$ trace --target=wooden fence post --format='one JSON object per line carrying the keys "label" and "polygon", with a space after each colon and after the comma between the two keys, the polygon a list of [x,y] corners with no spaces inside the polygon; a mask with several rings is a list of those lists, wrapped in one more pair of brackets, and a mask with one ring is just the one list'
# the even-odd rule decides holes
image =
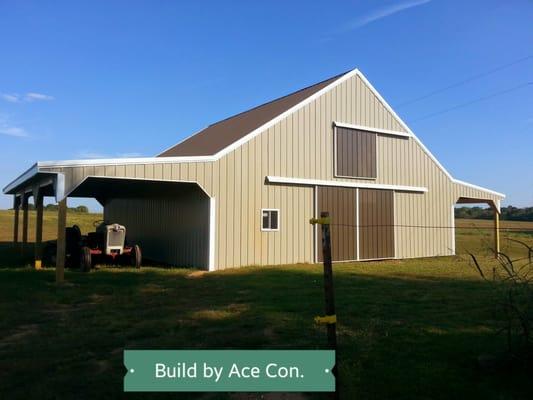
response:
{"label": "wooden fence post", "polygon": [[309,221],[313,224],[317,223],[321,225],[322,235],[323,264],[324,278],[325,308],[325,317],[315,317],[315,322],[323,324],[326,324],[328,345],[331,349],[335,351],[336,359],[336,364],[332,371],[335,377],[336,387],[334,398],[338,399],[339,395],[338,361],[337,356],[336,320],[334,297],[334,293],[332,265],[329,212],[321,212],[320,218]]}

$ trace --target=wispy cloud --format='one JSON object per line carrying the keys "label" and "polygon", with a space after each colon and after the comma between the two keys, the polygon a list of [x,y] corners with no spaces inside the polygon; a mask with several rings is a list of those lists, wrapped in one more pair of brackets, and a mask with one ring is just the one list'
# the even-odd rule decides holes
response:
{"label": "wispy cloud", "polygon": [[340,30],[340,32],[345,32],[353,30],[364,26],[374,22],[388,17],[405,10],[423,5],[428,3],[432,0],[409,0],[407,1],[403,1],[397,2],[388,6],[377,9],[359,17],[349,22],[343,26]]}
{"label": "wispy cloud", "polygon": [[15,103],[29,103],[39,101],[49,101],[54,100],[54,97],[49,95],[33,92],[29,92],[25,94],[11,93],[4,93],[0,95],[2,99],[8,102]]}
{"label": "wispy cloud", "polygon": [[19,101],[19,96],[15,94],[1,94],[2,99],[8,102],[14,103],[18,103]]}
{"label": "wispy cloud", "polygon": [[31,92],[26,94],[24,98],[27,102],[40,101],[49,101],[54,100],[54,97],[49,95],[39,93]]}
{"label": "wispy cloud", "polygon": [[23,138],[29,136],[28,132],[23,128],[10,123],[9,118],[5,115],[0,115],[0,134],[14,137]]}

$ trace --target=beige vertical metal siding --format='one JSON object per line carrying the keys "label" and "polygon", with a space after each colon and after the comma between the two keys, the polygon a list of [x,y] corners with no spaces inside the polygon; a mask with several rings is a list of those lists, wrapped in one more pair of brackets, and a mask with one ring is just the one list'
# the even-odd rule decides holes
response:
{"label": "beige vertical metal siding", "polygon": [[178,266],[193,266],[207,269],[209,264],[209,198],[198,189],[184,192],[181,196],[170,198],[141,198],[113,199],[107,202],[104,208],[104,217],[106,221],[121,223],[127,227],[127,238],[130,243],[140,244],[144,257],[153,260],[172,264]]}
{"label": "beige vertical metal siding", "polygon": [[[147,179],[197,181],[208,194],[216,199],[216,258],[215,267],[219,269],[247,265],[262,265],[314,261],[313,228],[308,222],[314,213],[313,187],[265,185],[266,175],[368,183],[368,180],[334,177],[333,121],[403,132],[407,132],[358,76],[353,76],[275,124],[227,155],[214,162],[159,164],[120,165],[105,167],[79,167],[50,169],[65,173],[67,189],[72,188],[88,175],[104,175]],[[374,183],[428,187],[428,193],[395,193],[395,256],[401,258],[452,254],[452,236],[451,229],[430,227],[449,227],[452,219],[452,205],[462,193],[487,197],[487,193],[454,184],[414,139],[376,134],[377,176]],[[280,208],[280,229],[276,232],[263,232],[260,228],[261,208]]]}

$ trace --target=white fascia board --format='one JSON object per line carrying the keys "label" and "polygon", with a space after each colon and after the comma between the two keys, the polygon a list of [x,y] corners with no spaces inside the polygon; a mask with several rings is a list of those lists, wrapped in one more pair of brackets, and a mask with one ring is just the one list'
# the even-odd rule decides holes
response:
{"label": "white fascia board", "polygon": [[502,198],[502,199],[506,197],[506,195],[483,187],[466,182],[453,178],[452,177],[452,181],[457,184],[472,188],[473,189],[482,191]]}
{"label": "white fascia board", "polygon": [[38,173],[38,165],[36,162],[35,164],[22,174],[3,188],[3,193],[5,194],[18,186]]}
{"label": "white fascia board", "polygon": [[429,190],[425,187],[420,187],[397,185],[368,183],[362,182],[351,182],[337,181],[321,180],[300,178],[296,178],[273,176],[267,176],[266,178],[269,183],[289,184],[315,186],[326,186],[345,187],[356,188],[379,189],[424,193]]}
{"label": "white fascia board", "polygon": [[375,133],[395,136],[406,137],[411,137],[412,134],[404,132],[390,130],[371,127],[362,125],[358,125],[334,121],[333,124],[334,126],[344,128],[367,131]]}
{"label": "white fascia board", "polygon": [[282,120],[296,111],[310,103],[324,94],[336,86],[354,76],[358,73],[357,68],[348,72],[320,90],[284,112],[251,132],[235,142],[215,154],[216,159],[220,158],[239,147]]}
{"label": "white fascia board", "polygon": [[[64,197],[68,197],[71,193],[88,180],[94,178],[108,180],[114,180],[112,179],[121,180],[146,181],[157,182],[180,183],[194,184],[198,186],[208,197],[211,197],[210,193],[197,181],[189,180],[180,180],[166,179],[144,178],[133,177],[121,176],[113,176],[91,175],[86,175],[76,186],[72,187],[68,193],[66,193]],[[57,175],[63,175],[62,173]]]}
{"label": "white fascia board", "polygon": [[209,243],[208,266],[208,271],[215,271],[215,256],[216,224],[216,197],[210,197],[209,210]]}
{"label": "white fascia board", "polygon": [[215,161],[214,156],[199,156],[195,157],[150,157],[128,158],[100,159],[61,160],[59,161],[41,161],[37,163],[37,166],[42,168],[65,167],[90,166],[116,165],[127,164],[157,164],[178,163],[201,162],[208,162]]}
{"label": "white fascia board", "polygon": [[420,146],[423,150],[435,163],[444,173],[449,179],[453,180],[453,177],[451,175],[429,150],[412,131],[407,125],[396,113],[373,86],[359,70],[357,70],[357,74],[360,78],[367,86],[383,105],[394,117],[402,126],[413,138]]}

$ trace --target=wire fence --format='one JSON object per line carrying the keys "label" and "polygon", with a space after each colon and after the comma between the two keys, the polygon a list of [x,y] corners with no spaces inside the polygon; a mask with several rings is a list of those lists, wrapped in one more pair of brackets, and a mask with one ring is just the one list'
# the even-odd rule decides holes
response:
{"label": "wire fence", "polygon": [[[391,227],[410,228],[433,229],[444,229],[467,230],[482,230],[493,231],[497,228],[493,227],[473,226],[455,226],[423,225],[390,224],[350,224],[334,223],[330,223],[330,226],[348,227],[371,228],[380,228]],[[509,227],[499,227],[498,230],[502,232],[529,232],[533,233],[533,228]]]}

